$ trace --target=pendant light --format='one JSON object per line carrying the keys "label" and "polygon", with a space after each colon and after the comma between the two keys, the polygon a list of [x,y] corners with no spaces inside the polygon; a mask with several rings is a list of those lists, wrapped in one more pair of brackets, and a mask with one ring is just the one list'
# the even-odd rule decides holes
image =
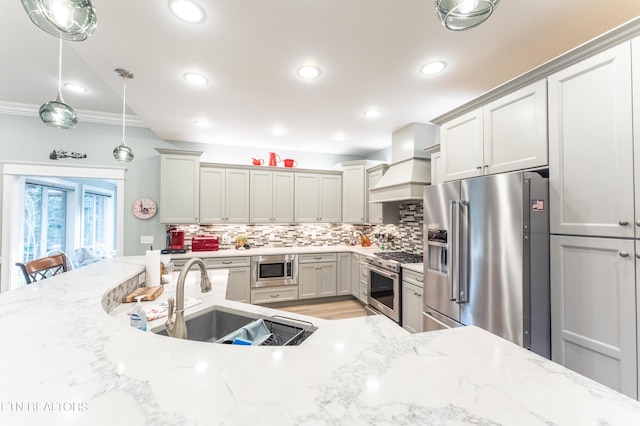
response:
{"label": "pendant light", "polygon": [[97,21],[96,12],[91,0],[22,0],[23,6],[34,24],[48,33],[66,40],[75,41],[84,41],[93,33],[97,25]]}
{"label": "pendant light", "polygon": [[73,129],[77,123],[77,116],[74,110],[68,105],[64,103],[61,94],[61,74],[62,52],[62,39],[59,39],[59,65],[58,69],[59,73],[58,84],[58,93],[55,100],[47,102],[40,107],[39,114],[42,121],[49,126],[65,129]]}
{"label": "pendant light", "polygon": [[134,74],[128,70],[117,68],[119,69],[115,69],[115,74],[123,78],[124,85],[123,86],[123,98],[122,129],[122,141],[120,145],[116,147],[113,151],[114,158],[119,161],[126,162],[131,162],[134,157],[133,151],[125,144],[125,136],[126,118],[125,114],[126,102],[126,80],[134,78]]}
{"label": "pendant light", "polygon": [[444,26],[450,30],[459,31],[470,29],[479,25],[487,19],[498,5],[499,0],[435,0],[435,5],[437,16]]}

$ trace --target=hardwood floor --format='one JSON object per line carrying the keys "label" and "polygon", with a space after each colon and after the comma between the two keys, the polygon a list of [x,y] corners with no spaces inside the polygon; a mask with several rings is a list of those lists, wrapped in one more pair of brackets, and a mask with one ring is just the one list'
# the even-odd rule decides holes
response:
{"label": "hardwood floor", "polygon": [[278,306],[277,309],[284,311],[296,313],[324,319],[333,320],[359,317],[363,316],[372,315],[364,307],[362,303],[354,299],[348,299],[337,301],[328,301],[314,303],[300,304],[289,306]]}

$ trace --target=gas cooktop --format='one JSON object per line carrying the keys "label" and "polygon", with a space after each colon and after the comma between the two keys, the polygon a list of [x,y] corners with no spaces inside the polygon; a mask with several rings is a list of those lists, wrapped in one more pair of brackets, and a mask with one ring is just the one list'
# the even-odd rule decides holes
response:
{"label": "gas cooktop", "polygon": [[423,263],[423,256],[421,255],[408,252],[378,252],[374,255],[385,260],[391,260],[396,261],[402,263]]}

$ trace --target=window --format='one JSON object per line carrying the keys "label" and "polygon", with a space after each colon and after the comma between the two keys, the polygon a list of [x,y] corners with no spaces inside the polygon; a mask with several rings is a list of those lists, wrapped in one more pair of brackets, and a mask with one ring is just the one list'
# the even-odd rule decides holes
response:
{"label": "window", "polygon": [[52,250],[63,250],[73,259],[74,251],[81,247],[102,245],[107,252],[115,250],[115,185],[109,182],[78,179],[56,179],[44,178],[26,178],[24,186],[24,224],[22,261],[25,262],[46,256]]}
{"label": "window", "polygon": [[88,246],[103,245],[109,249],[113,249],[113,236],[115,229],[113,225],[113,191],[108,191],[93,187],[85,187],[83,199],[82,236],[82,246]]}
{"label": "window", "polygon": [[24,245],[23,262],[43,257],[51,250],[60,250],[65,251],[67,247],[67,237],[68,189],[27,181],[25,185],[24,224]]}

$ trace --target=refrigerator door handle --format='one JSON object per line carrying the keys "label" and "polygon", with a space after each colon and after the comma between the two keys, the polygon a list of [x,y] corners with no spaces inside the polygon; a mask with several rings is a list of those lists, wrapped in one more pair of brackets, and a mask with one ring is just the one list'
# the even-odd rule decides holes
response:
{"label": "refrigerator door handle", "polygon": [[449,253],[448,257],[449,265],[448,271],[449,299],[451,301],[456,301],[456,296],[458,292],[456,289],[459,279],[460,268],[458,264],[459,258],[459,202],[456,200],[449,200],[449,210],[450,236],[447,241],[448,246],[447,248]]}
{"label": "refrigerator door handle", "polygon": [[[456,256],[458,273],[456,298],[458,304],[468,303],[469,279],[469,273],[467,261],[467,258],[469,246],[469,234],[467,226],[463,226],[461,210],[469,208],[469,202],[461,199],[458,203],[458,215],[456,224],[457,228],[457,247]],[[467,214],[463,216],[468,218],[468,211]],[[461,247],[465,247],[462,251]]]}

